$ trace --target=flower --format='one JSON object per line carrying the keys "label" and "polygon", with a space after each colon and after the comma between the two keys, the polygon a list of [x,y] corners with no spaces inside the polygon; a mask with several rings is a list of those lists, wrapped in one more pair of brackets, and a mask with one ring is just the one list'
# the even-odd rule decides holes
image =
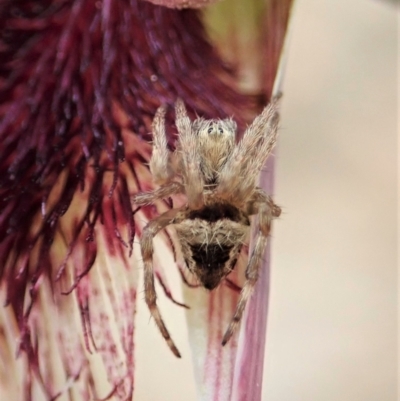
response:
{"label": "flower", "polygon": [[[198,11],[169,9],[139,0],[4,0],[0,5],[0,23],[3,28],[0,38],[0,266],[1,301],[8,307],[0,309],[0,393],[4,399],[27,400],[54,399],[68,395],[73,399],[113,398],[119,400],[131,400],[134,389],[134,319],[138,289],[138,265],[134,243],[145,222],[159,211],[154,209],[135,210],[130,201],[132,194],[152,186],[147,165],[151,151],[150,123],[159,104],[172,105],[178,96],[184,100],[190,112],[210,118],[234,115],[242,128],[254,109],[254,101],[239,92],[236,73],[224,63],[208,40]],[[234,339],[224,350],[219,344],[226,317],[231,314],[237,293],[227,286],[210,295],[198,292],[190,296],[198,318],[188,318],[193,350],[200,353],[207,342],[207,351],[198,356],[197,378],[208,392],[201,395],[205,399],[222,400],[259,398],[243,398],[240,386],[244,376],[236,379],[238,387],[231,384],[247,357],[245,337],[239,347],[242,359],[236,357],[237,343]],[[160,265],[155,274],[169,296],[169,288]],[[174,144],[173,114],[168,115],[170,147]],[[199,317],[205,307],[209,312],[208,317]],[[248,319],[255,318],[250,311]],[[201,365],[204,375],[198,372]]]}

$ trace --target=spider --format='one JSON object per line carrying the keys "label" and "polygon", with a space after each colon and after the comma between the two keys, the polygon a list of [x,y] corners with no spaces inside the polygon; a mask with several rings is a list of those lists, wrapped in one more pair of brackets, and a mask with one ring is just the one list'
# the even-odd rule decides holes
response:
{"label": "spider", "polygon": [[239,143],[235,144],[237,125],[232,119],[210,120],[199,118],[192,122],[188,117],[184,103],[180,99],[175,104],[176,124],[179,135],[175,152],[168,151],[165,129],[165,105],[157,110],[152,124],[153,146],[150,167],[154,182],[159,188],[151,192],[135,194],[133,201],[137,206],[148,205],[175,194],[185,194],[187,199],[186,205],[168,211],[148,222],[142,233],[140,244],[144,267],[144,285],[145,299],[151,314],[168,345],[176,356],[181,357],[164,323],[157,305],[152,261],[154,236],[169,225],[174,225],[187,268],[195,275],[203,287],[212,291],[233,270],[242,247],[250,230],[250,215],[258,215],[256,242],[245,272],[245,282],[240,293],[237,307],[222,341],[222,345],[226,344],[239,325],[245,306],[253,291],[257,280],[272,220],[280,215],[281,210],[263,190],[256,185],[259,174],[276,141],[279,116],[276,97],[248,127]]}

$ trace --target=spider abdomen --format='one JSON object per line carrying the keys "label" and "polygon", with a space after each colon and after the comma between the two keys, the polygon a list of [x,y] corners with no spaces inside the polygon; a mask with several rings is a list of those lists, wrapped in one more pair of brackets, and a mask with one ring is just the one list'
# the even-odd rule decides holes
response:
{"label": "spider abdomen", "polygon": [[249,231],[250,223],[248,216],[235,207],[229,204],[217,203],[208,205],[199,210],[194,210],[190,211],[187,219],[175,226],[181,245],[186,264],[189,270],[195,275],[206,289],[211,290],[215,288],[234,268],[239,254],[243,244],[246,240]]}
{"label": "spider abdomen", "polygon": [[[236,263],[237,257],[231,254],[233,246],[231,245],[208,244],[204,245],[200,244],[189,245],[192,252],[192,258],[196,264],[196,274],[206,289],[211,290],[218,286],[224,276],[232,270]],[[230,262],[227,267],[228,260]]]}

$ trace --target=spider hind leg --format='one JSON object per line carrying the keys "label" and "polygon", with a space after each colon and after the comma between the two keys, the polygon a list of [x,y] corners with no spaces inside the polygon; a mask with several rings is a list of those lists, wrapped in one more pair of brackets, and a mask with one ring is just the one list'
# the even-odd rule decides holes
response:
{"label": "spider hind leg", "polygon": [[181,356],[168,331],[162,318],[156,302],[157,296],[156,297],[153,263],[153,239],[157,233],[169,225],[182,221],[185,217],[185,208],[179,208],[170,210],[162,214],[153,220],[151,220],[143,230],[140,243],[144,267],[144,275],[145,301],[155,322],[161,333],[174,355],[180,358]]}
{"label": "spider hind leg", "polygon": [[245,275],[246,279],[239,296],[239,300],[235,312],[222,341],[222,345],[225,345],[229,340],[237,329],[242,318],[245,307],[253,292],[258,279],[262,260],[266,247],[271,227],[272,220],[274,217],[270,204],[266,203],[261,203],[257,208],[259,221],[258,227],[259,229],[254,248],[247,267]]}

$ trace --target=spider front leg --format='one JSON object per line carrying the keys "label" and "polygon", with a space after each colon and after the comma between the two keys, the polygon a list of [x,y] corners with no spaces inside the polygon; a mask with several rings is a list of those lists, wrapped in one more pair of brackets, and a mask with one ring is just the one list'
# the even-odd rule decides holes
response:
{"label": "spider front leg", "polygon": [[242,139],[236,147],[232,154],[220,173],[218,186],[216,192],[220,197],[240,207],[245,204],[252,192],[257,178],[276,142],[279,122],[278,103],[279,97],[275,97],[254,120],[246,130]]}
{"label": "spider front leg", "polygon": [[162,106],[157,109],[152,125],[153,145],[152,154],[149,165],[155,183],[161,185],[166,183],[172,179],[175,174],[170,163],[171,154],[168,149],[165,128],[165,118],[166,110],[165,106]]}
{"label": "spider front leg", "polygon": [[179,99],[176,103],[176,124],[179,134],[178,152],[181,159],[182,170],[188,203],[189,208],[194,210],[199,209],[204,205],[203,190],[204,192],[204,179],[201,168],[201,159],[198,147],[197,136],[193,133],[192,124],[187,114],[183,101]]}
{"label": "spider front leg", "polygon": [[177,182],[171,182],[170,184],[166,184],[155,190],[150,192],[145,192],[136,194],[132,198],[133,203],[139,206],[147,205],[151,204],[160,199],[166,198],[174,194],[184,193],[184,187],[181,183]]}
{"label": "spider front leg", "polygon": [[262,260],[267,243],[273,217],[272,210],[267,203],[263,203],[258,206],[259,226],[259,230],[253,251],[245,273],[246,280],[240,294],[238,303],[232,320],[222,340],[222,345],[225,345],[229,340],[239,325],[246,305],[254,290],[254,288],[258,279]]}
{"label": "spider front leg", "polygon": [[181,222],[186,216],[185,207],[174,209],[167,211],[148,223],[146,227],[143,230],[140,242],[141,249],[144,267],[144,277],[145,301],[155,322],[164,338],[174,355],[180,358],[181,356],[170,335],[164,323],[157,305],[156,300],[157,299],[154,282],[153,255],[153,239],[158,232],[169,225]]}

